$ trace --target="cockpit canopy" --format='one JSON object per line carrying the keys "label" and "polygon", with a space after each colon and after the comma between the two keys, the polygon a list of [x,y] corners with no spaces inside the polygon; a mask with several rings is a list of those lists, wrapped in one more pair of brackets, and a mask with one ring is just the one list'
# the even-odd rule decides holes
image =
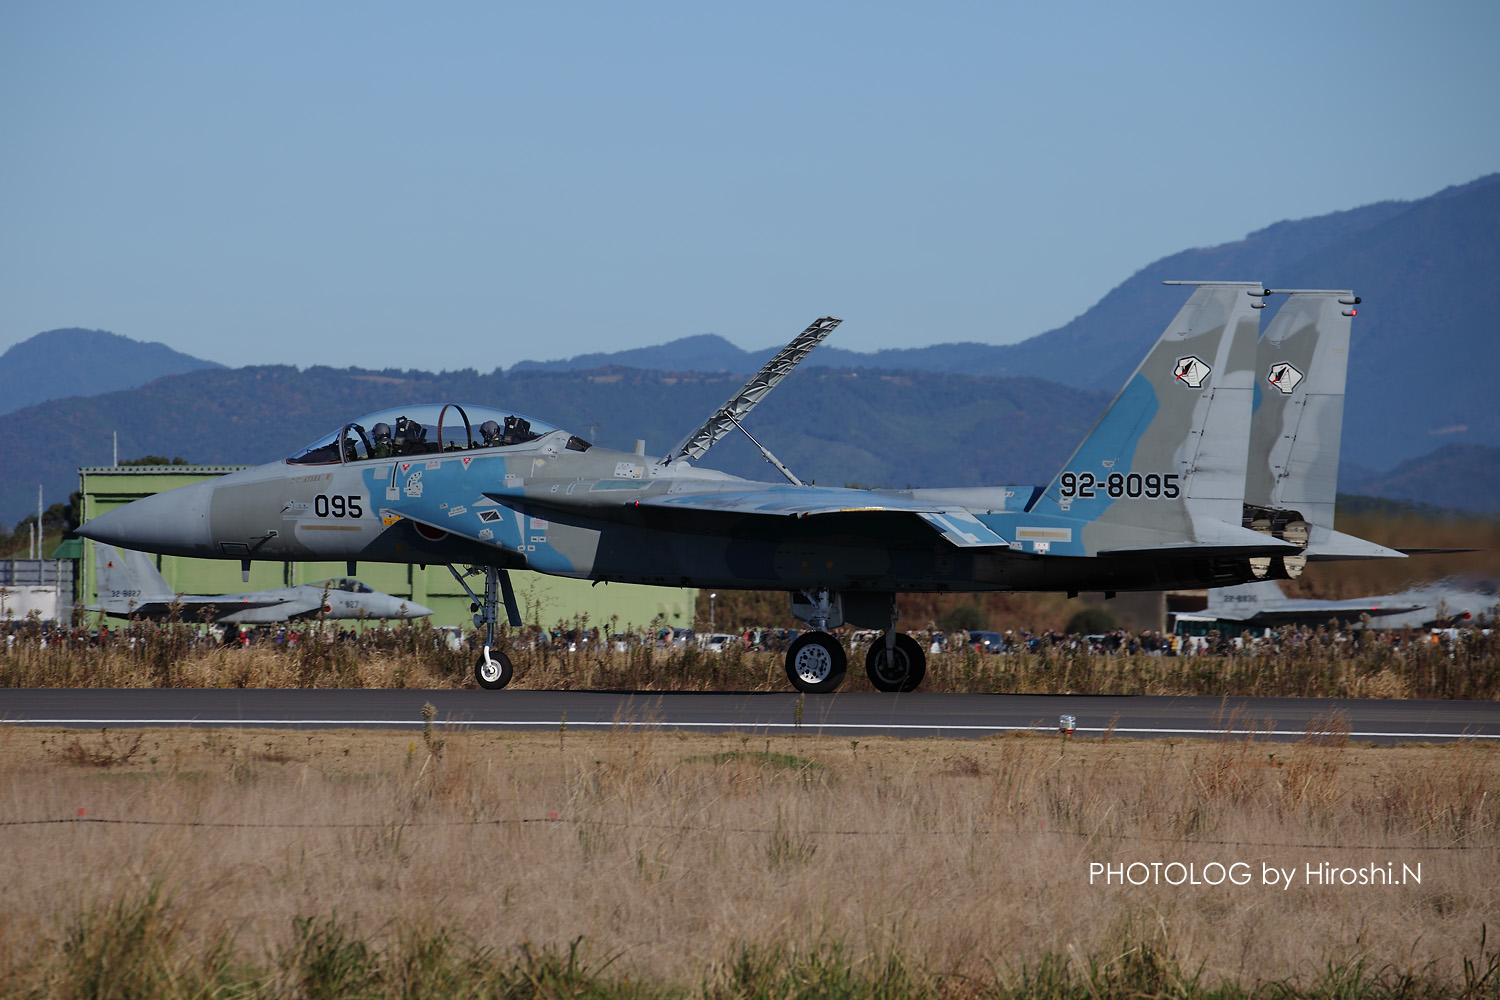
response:
{"label": "cockpit canopy", "polygon": [[[510,411],[483,406],[451,404],[425,404],[387,409],[364,416],[323,437],[286,459],[291,464],[334,464],[376,459],[425,455],[518,445],[555,431],[560,428]],[[580,438],[570,435],[566,448],[584,452],[592,445]]]}
{"label": "cockpit canopy", "polygon": [[367,594],[374,593],[373,589],[356,579],[352,578],[334,578],[311,583],[310,586],[332,592],[343,592],[359,594]]}

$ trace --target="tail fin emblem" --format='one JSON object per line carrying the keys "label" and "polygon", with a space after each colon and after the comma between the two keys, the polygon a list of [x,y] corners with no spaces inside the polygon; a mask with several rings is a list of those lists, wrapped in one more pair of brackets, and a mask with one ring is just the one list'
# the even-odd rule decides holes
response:
{"label": "tail fin emblem", "polygon": [[1290,395],[1296,386],[1305,377],[1302,372],[1290,364],[1272,364],[1266,380],[1283,394]]}
{"label": "tail fin emblem", "polygon": [[1196,356],[1188,356],[1177,360],[1174,369],[1174,376],[1180,381],[1192,388],[1201,388],[1212,370],[1210,366]]}

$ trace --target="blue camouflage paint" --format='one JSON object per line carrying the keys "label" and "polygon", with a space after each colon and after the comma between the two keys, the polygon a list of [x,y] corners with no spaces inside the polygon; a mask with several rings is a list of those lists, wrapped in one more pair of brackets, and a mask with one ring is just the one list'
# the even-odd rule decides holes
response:
{"label": "blue camouflage paint", "polygon": [[[1160,401],[1149,379],[1141,373],[1137,373],[1066,465],[1063,472],[1091,473],[1102,480],[1113,472],[1129,474],[1142,436],[1151,425],[1160,407]],[[1060,474],[1053,481],[1044,496],[1065,519],[1073,522],[1074,526],[1096,520],[1104,514],[1115,501],[1101,485],[1093,498],[1074,497],[1065,501],[1060,494]],[[1068,505],[1067,511],[1061,510],[1064,503]]]}

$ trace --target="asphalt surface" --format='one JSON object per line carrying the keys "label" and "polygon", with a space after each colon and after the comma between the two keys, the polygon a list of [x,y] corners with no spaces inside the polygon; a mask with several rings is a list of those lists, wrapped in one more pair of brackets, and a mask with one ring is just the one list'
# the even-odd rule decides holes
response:
{"label": "asphalt surface", "polygon": [[795,693],[689,693],[513,691],[149,689],[0,689],[0,721],[12,724],[80,728],[151,726],[338,728],[420,728],[424,704],[433,704],[438,722],[514,731],[580,730],[649,725],[668,729],[752,733],[818,733],[846,736],[977,738],[1014,730],[1057,731],[1062,716],[1072,716],[1079,736],[1097,736],[1109,731],[1131,738],[1238,736],[1250,734],[1283,741],[1300,740],[1315,717],[1340,713],[1354,740],[1387,743],[1500,738],[1500,702],[1325,699],[1019,695],[917,693],[901,695],[855,693],[800,697]]}

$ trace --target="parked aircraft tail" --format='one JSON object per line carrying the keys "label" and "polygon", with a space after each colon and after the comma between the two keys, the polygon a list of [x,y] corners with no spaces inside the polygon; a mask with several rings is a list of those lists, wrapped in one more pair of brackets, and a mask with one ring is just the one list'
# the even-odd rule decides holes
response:
{"label": "parked aircraft tail", "polygon": [[1212,588],[1208,590],[1208,602],[1203,614],[1229,620],[1243,619],[1284,602],[1285,596],[1276,580],[1259,580],[1230,587]]}
{"label": "parked aircraft tail", "polygon": [[118,548],[101,542],[93,542],[100,608],[110,614],[129,615],[149,604],[174,601],[175,596],[158,570],[151,555],[138,551]]}
{"label": "parked aircraft tail", "polygon": [[1259,282],[1167,282],[1196,286],[1191,297],[1061,471],[1030,506],[1044,513],[1049,508],[1089,519],[1083,538],[1091,553],[1167,546],[1232,548],[1256,543],[1242,525],[1258,319],[1263,293]]}

